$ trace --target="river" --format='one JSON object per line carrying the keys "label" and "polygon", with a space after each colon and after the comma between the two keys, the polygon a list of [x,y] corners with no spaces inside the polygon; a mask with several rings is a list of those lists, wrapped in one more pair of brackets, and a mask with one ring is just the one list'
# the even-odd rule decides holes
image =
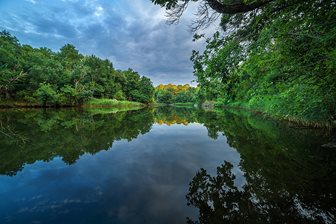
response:
{"label": "river", "polygon": [[72,109],[60,110],[0,110],[0,223],[181,223],[336,223],[336,149],[321,146],[327,143],[335,141],[335,133],[325,130],[298,127],[292,124],[276,122],[242,111],[208,111],[192,108],[159,107],[160,108],[121,112],[112,112],[107,109],[77,110]]}

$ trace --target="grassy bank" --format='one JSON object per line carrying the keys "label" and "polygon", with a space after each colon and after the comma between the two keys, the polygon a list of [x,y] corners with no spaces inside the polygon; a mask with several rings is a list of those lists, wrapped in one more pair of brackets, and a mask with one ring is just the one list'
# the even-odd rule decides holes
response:
{"label": "grassy bank", "polygon": [[269,118],[277,120],[285,121],[290,123],[294,126],[299,127],[323,128],[333,129],[336,128],[336,123],[330,120],[322,119],[314,119],[288,113],[282,110],[276,110],[276,107],[271,105],[267,106],[269,104],[259,104],[259,107],[253,105],[253,103],[247,102],[234,102],[226,104],[217,101],[214,105],[218,109],[222,108],[229,109],[234,109],[245,110],[255,114],[258,114],[266,118]]}
{"label": "grassy bank", "polygon": [[113,99],[104,99],[106,98],[99,99],[93,98],[86,102],[82,105],[62,105],[64,104],[58,105],[43,105],[37,102],[31,102],[16,100],[4,100],[0,101],[0,108],[42,108],[63,107],[75,107],[94,108],[116,108],[128,110],[129,109],[136,109],[144,107],[146,105],[138,102],[126,101],[120,101]]}
{"label": "grassy bank", "polygon": [[91,108],[133,108],[140,108],[145,107],[145,104],[139,103],[140,102],[126,101],[120,101],[113,99],[108,99],[104,98],[100,99],[93,98],[83,104],[82,107]]}
{"label": "grassy bank", "polygon": [[94,115],[99,114],[113,114],[121,112],[137,110],[142,109],[142,107],[124,107],[126,108],[120,107],[107,107],[101,108],[93,107],[95,108],[90,107],[88,108],[84,108],[85,111],[89,112],[89,113]]}

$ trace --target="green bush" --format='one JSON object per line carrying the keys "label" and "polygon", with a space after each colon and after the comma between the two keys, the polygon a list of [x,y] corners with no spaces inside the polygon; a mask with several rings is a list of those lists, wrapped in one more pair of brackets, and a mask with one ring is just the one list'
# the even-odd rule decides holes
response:
{"label": "green bush", "polygon": [[39,87],[36,91],[34,95],[38,100],[42,106],[52,105],[56,105],[58,103],[59,95],[53,88],[51,84],[41,83]]}

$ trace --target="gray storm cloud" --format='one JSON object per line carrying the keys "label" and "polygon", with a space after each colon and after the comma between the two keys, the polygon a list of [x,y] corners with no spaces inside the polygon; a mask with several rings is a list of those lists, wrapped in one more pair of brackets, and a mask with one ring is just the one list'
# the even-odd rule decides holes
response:
{"label": "gray storm cloud", "polygon": [[123,69],[132,68],[142,74],[150,77],[156,85],[160,83],[190,83],[194,78],[192,74],[193,69],[190,57],[193,49],[201,49],[203,43],[192,42],[192,34],[188,30],[187,26],[191,21],[191,16],[187,13],[178,25],[167,25],[164,10],[154,5],[148,0],[103,1],[93,0],[80,1],[76,0],[55,0],[47,1],[43,0],[25,1],[15,0],[0,4],[0,20],[4,22],[0,23],[0,29],[5,29],[16,35],[23,44],[30,44],[35,47],[47,47],[56,51],[66,43],[74,44],[81,53],[88,54],[94,54],[102,58],[109,58],[117,69]]}

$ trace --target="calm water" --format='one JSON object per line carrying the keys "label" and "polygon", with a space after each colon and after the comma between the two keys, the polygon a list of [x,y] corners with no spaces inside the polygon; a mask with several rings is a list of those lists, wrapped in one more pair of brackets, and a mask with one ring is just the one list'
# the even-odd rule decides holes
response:
{"label": "calm water", "polygon": [[0,223],[183,223],[336,223],[336,149],[320,147],[326,143],[336,141],[334,133],[317,130],[304,129],[261,119],[252,115],[236,111],[208,112],[195,109],[168,108],[162,108],[113,113],[105,110],[82,111],[70,110],[50,110],[0,111]]}

